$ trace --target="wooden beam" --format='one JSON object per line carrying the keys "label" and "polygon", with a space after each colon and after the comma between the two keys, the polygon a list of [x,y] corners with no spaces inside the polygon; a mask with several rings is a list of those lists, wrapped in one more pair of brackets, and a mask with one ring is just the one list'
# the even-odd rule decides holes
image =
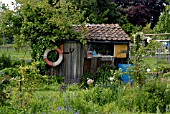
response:
{"label": "wooden beam", "polygon": [[143,34],[146,36],[161,36],[166,35],[170,35],[170,33],[158,33],[156,34]]}

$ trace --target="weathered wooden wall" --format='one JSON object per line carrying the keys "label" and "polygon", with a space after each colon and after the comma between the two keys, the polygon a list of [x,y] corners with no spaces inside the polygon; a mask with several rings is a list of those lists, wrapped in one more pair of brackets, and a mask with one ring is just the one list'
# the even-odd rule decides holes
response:
{"label": "weathered wooden wall", "polygon": [[73,41],[69,41],[64,43],[64,52],[69,52],[66,54],[64,54],[64,79],[65,83],[79,83],[81,81],[83,73],[84,58],[84,54],[82,45],[78,42]]}
{"label": "weathered wooden wall", "polygon": [[[64,77],[64,82],[67,83],[79,83],[81,80],[83,75],[86,71],[90,71],[92,73],[96,72],[97,70],[101,65],[106,63],[106,62],[112,65],[113,61],[102,61],[100,57],[99,58],[97,57],[87,58],[86,53],[87,50],[83,50],[86,49],[78,42],[72,41],[68,41],[63,43],[65,44],[63,45],[62,46],[62,50],[60,46],[60,48],[63,52],[63,56],[64,56],[62,63],[54,68],[52,68],[47,72],[51,75],[62,76]],[[114,65],[116,65],[120,62],[125,59],[125,60],[128,59],[123,57],[127,57],[127,54],[125,53],[120,53],[120,51],[124,50],[128,50],[127,47],[127,45],[123,45],[121,48],[122,45],[117,45],[115,51],[118,55],[119,52],[121,56],[118,57],[121,57],[114,60]]]}
{"label": "weathered wooden wall", "polygon": [[63,73],[63,69],[64,65],[63,67],[64,61],[64,59],[59,65],[55,67],[51,67],[46,73],[47,75],[54,76],[63,76],[64,74]]}

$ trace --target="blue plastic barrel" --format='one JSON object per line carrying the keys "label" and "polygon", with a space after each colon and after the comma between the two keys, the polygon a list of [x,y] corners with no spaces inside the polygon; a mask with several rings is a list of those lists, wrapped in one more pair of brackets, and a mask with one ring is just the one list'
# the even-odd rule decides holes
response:
{"label": "blue plastic barrel", "polygon": [[[132,84],[134,80],[132,78],[130,74],[123,74],[121,77],[121,81],[127,83],[131,83]],[[135,66],[132,64],[118,64],[118,68],[121,68],[122,70],[122,72],[127,72],[130,67]]]}

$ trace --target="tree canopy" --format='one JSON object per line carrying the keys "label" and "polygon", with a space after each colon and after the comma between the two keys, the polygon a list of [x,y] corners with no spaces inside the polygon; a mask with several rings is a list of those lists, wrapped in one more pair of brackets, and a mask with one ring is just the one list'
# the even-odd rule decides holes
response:
{"label": "tree canopy", "polygon": [[73,4],[75,4],[78,8],[82,14],[84,18],[83,18],[82,22],[84,22],[92,24],[109,24],[111,23],[118,24],[124,29],[126,33],[130,35],[130,34],[134,32],[134,33],[141,29],[141,28],[137,26],[130,23],[129,22],[126,14],[122,14],[121,9],[121,8],[118,4],[114,3],[111,3],[110,0],[71,0]]}
{"label": "tree canopy", "polygon": [[129,22],[133,24],[134,25],[141,25],[142,27],[146,26],[147,23],[151,23],[151,28],[153,28],[156,24],[162,11],[164,11],[166,3],[167,4],[169,3],[165,1],[167,0],[110,0],[113,2],[119,5],[122,9],[122,13],[127,14],[128,16],[128,18]]}
{"label": "tree canopy", "polygon": [[165,11],[163,11],[156,26],[155,25],[154,31],[157,33],[170,33],[170,5],[167,5]]}

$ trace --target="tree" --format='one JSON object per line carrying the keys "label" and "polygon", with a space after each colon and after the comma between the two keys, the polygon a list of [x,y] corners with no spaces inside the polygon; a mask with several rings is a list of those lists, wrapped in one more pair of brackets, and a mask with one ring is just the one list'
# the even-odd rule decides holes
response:
{"label": "tree", "polygon": [[130,23],[129,22],[127,19],[127,16],[121,13],[121,9],[117,4],[109,2],[111,1],[109,0],[71,0],[80,10],[83,15],[84,18],[81,19],[83,19],[82,22],[86,21],[87,23],[94,24],[112,24],[110,23],[118,24],[124,29],[126,33],[130,35],[132,33],[134,33],[141,29],[141,28]]}
{"label": "tree", "polygon": [[160,33],[170,33],[170,5],[167,5],[165,11],[163,12],[162,13],[157,24],[154,29],[155,32]]}
{"label": "tree", "polygon": [[146,24],[146,23],[150,22],[150,11],[146,6],[142,5],[136,5],[138,6],[133,6],[129,7],[127,12],[125,11],[127,15],[128,13],[128,18],[129,22],[133,24],[134,25],[140,25],[144,27]]}
{"label": "tree", "polygon": [[[81,34],[74,32],[74,31],[72,27],[73,24],[79,24],[79,20],[81,19],[81,15],[79,11],[69,2],[65,0],[61,0],[53,7],[46,1],[38,1],[30,0],[29,2],[26,0],[21,0],[19,1],[21,5],[16,11],[11,11],[7,10],[2,13],[3,17],[4,17],[3,22],[7,19],[10,21],[6,23],[1,23],[1,30],[4,31],[9,31],[14,35],[15,41],[18,45],[24,45],[26,44],[30,46],[33,52],[32,57],[35,61],[43,59],[42,58],[42,54],[46,48],[54,48],[55,46],[59,46],[62,40],[70,38],[81,38]],[[9,28],[5,28],[10,22],[11,27]],[[8,14],[7,16],[8,12],[10,12],[9,15]]]}
{"label": "tree", "polygon": [[154,32],[152,28],[151,30],[151,23],[147,24],[146,25],[146,26],[142,28],[142,32],[145,34],[153,34]]}
{"label": "tree", "polygon": [[[4,4],[0,3],[0,32],[1,30],[0,39],[0,45],[3,41],[3,43],[7,42],[3,40],[7,40],[13,36],[10,34],[12,29],[8,30],[6,29],[11,28],[11,22],[10,22],[12,15],[11,14],[11,10],[10,12],[9,7]],[[4,13],[5,12],[7,13]]]}
{"label": "tree", "polygon": [[[54,5],[53,6],[48,3],[48,1],[44,0],[40,1],[30,0],[29,1],[25,0],[19,0],[17,1],[21,4],[13,11],[8,10],[4,10],[1,14],[1,21],[0,25],[1,33],[8,31],[12,34],[13,34],[15,42],[18,46],[22,46],[26,45],[30,47],[32,49],[32,53],[31,53],[33,61],[41,61],[39,66],[37,67],[41,69],[41,73],[45,72],[47,67],[45,67],[46,65],[44,61],[43,54],[46,49],[54,49],[54,47],[59,46],[63,40],[71,39],[75,40],[79,40],[80,42],[85,43],[86,42],[81,32],[75,32],[75,31],[72,26],[75,24],[77,25],[80,24],[80,21],[82,17],[80,13],[69,1],[65,0],[61,0]],[[6,25],[10,25],[9,27]]]}
{"label": "tree", "polygon": [[153,30],[153,28],[157,22],[162,11],[164,11],[165,7],[165,4],[169,4],[164,0],[120,0],[122,1],[118,0],[110,0],[113,2],[119,5],[122,9],[122,13],[127,14],[128,16],[128,18],[129,22],[130,22],[135,25],[142,25],[143,28],[146,24],[151,23],[151,27]]}

